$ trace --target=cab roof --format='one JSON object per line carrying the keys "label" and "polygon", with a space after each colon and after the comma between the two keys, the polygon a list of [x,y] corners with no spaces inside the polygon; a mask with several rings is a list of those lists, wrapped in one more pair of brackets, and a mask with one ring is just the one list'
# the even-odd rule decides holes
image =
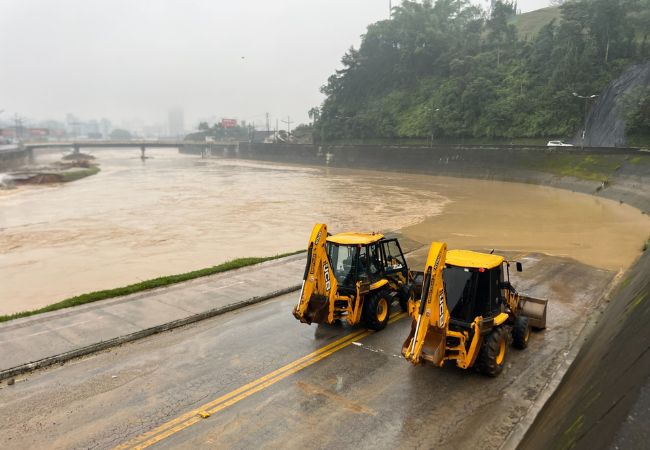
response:
{"label": "cab roof", "polygon": [[374,243],[384,238],[384,235],[379,233],[364,233],[347,232],[343,233],[339,233],[328,237],[326,242],[330,242],[341,245],[366,245]]}
{"label": "cab roof", "polygon": [[495,268],[501,265],[504,260],[502,256],[491,254],[480,253],[466,250],[449,250],[447,253],[446,264],[459,267],[491,269]]}

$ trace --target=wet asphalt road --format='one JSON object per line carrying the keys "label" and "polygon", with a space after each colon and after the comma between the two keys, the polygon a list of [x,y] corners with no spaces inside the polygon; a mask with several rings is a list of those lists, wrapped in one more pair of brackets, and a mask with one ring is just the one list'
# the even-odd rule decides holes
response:
{"label": "wet asphalt road", "polygon": [[219,405],[220,409],[204,419],[196,414],[205,405],[219,398],[352,333],[360,333],[359,328],[302,325],[289,313],[298,293],[291,294],[192,325],[21,377],[14,386],[0,385],[0,448],[111,448],[121,444],[144,442],[138,437],[185,414],[192,419],[169,425],[163,439],[154,435],[154,447],[170,448],[206,446],[216,448],[395,448],[498,448],[543,390],[558,367],[567,363],[567,353],[588,313],[613,277],[612,273],[553,258],[532,255],[520,285],[536,296],[545,291],[551,299],[548,330],[533,334],[527,351],[510,350],[506,368],[500,377],[492,379],[452,367],[412,367],[398,355],[410,325],[407,317],[397,321],[381,332],[349,340],[338,349],[298,371],[299,365],[271,384],[255,384],[234,402]]}

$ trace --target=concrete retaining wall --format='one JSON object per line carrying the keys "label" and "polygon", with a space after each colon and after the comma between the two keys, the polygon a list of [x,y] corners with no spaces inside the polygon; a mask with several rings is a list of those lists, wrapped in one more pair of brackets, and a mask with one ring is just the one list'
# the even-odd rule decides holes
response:
{"label": "concrete retaining wall", "polygon": [[601,196],[629,203],[645,212],[650,212],[650,152],[636,149],[596,148],[581,149],[574,147],[557,148],[514,146],[453,146],[417,147],[369,146],[337,146],[258,144],[241,143],[237,151],[224,152],[222,156],[278,162],[378,170],[511,181],[547,185]]}
{"label": "concrete retaining wall", "polygon": [[3,171],[16,168],[27,164],[31,161],[32,153],[27,149],[16,146],[15,148],[11,149],[6,149],[0,150],[0,171]]}

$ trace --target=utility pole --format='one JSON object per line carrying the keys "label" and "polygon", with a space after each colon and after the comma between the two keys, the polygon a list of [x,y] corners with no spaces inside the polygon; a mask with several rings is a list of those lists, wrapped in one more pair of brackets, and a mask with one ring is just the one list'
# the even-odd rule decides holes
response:
{"label": "utility pole", "polygon": [[276,123],[275,130],[274,139],[275,143],[277,143],[279,128],[279,123],[278,119],[276,119]]}
{"label": "utility pole", "polygon": [[267,137],[269,133],[270,135],[270,125],[269,118],[269,114],[267,111],[266,116],[266,123]]}
{"label": "utility pole", "polygon": [[19,130],[21,130],[21,136],[22,134],[23,122],[22,118],[17,114],[19,113],[15,113],[14,116],[15,130],[14,134],[14,138],[18,141],[19,135]]}
{"label": "utility pole", "polygon": [[287,135],[291,134],[290,133],[290,126],[292,122],[290,119],[290,118],[288,115],[287,121],[282,120],[282,122],[287,124]]}
{"label": "utility pole", "polygon": [[389,19],[393,18],[392,17],[392,0],[389,0]]}

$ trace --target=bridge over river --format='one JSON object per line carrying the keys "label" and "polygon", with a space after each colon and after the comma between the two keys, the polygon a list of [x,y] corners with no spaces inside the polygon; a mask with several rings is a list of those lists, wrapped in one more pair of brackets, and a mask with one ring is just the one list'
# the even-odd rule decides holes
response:
{"label": "bridge over river", "polygon": [[22,144],[0,146],[0,169],[18,166],[28,162],[33,162],[35,151],[45,149],[70,149],[75,153],[80,153],[81,148],[139,148],[144,160],[147,148],[177,148],[181,150],[185,148],[192,148],[194,154],[209,155],[213,150],[236,149],[239,144],[231,142],[211,142],[176,140],[73,140],[69,141],[41,142],[29,142]]}

